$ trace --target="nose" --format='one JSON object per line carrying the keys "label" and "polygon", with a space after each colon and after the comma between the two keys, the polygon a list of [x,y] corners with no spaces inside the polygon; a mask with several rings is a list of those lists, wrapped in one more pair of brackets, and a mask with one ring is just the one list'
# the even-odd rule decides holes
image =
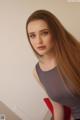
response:
{"label": "nose", "polygon": [[43,41],[40,35],[37,35],[37,40],[36,40],[38,44],[44,43],[43,42]]}

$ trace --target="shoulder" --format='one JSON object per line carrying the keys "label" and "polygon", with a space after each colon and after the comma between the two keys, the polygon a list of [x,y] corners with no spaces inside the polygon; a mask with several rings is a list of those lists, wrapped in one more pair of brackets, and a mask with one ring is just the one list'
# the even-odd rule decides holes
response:
{"label": "shoulder", "polygon": [[40,62],[37,62],[32,71],[34,77],[39,80],[39,78],[37,72],[37,67],[39,63]]}
{"label": "shoulder", "polygon": [[46,92],[45,88],[44,88],[43,84],[42,84],[37,72],[37,68],[36,70],[38,64],[39,63],[37,63],[34,68],[32,72],[34,77],[35,77],[36,81],[38,82],[42,89],[43,88],[45,91]]}

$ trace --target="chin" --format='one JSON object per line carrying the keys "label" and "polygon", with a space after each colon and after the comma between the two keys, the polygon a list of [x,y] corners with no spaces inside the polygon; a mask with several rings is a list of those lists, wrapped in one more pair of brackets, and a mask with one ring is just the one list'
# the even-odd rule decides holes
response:
{"label": "chin", "polygon": [[43,56],[48,52],[45,50],[41,51],[35,51],[41,56]]}
{"label": "chin", "polygon": [[44,56],[46,54],[44,53],[38,52],[38,53],[40,56]]}

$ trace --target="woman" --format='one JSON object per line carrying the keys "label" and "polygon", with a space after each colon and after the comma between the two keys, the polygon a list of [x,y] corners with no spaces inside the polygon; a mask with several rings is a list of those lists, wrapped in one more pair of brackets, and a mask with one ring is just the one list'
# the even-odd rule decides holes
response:
{"label": "woman", "polygon": [[35,74],[39,77],[41,85],[43,85],[45,89],[45,90],[49,96],[53,101],[54,111],[54,120],[64,120],[64,111],[62,106],[66,106],[70,108],[71,110],[72,115],[75,120],[80,120],[80,42],[75,39],[64,27],[61,23],[56,17],[55,15],[54,15],[50,12],[46,10],[36,10],[38,11],[34,11],[29,17],[26,24],[26,30],[29,42],[31,46],[39,61],[36,65],[35,68]]}

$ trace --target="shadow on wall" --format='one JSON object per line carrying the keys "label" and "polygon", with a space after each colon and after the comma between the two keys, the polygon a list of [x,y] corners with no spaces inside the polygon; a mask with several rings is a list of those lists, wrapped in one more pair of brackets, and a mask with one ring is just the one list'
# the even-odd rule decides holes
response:
{"label": "shadow on wall", "polygon": [[12,111],[6,106],[8,105],[5,105],[1,100],[0,103],[0,118],[1,116],[0,120],[23,120]]}

